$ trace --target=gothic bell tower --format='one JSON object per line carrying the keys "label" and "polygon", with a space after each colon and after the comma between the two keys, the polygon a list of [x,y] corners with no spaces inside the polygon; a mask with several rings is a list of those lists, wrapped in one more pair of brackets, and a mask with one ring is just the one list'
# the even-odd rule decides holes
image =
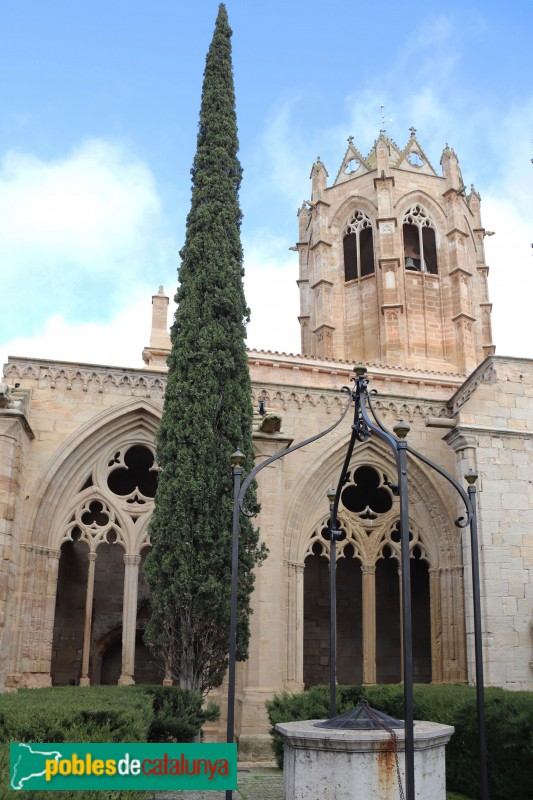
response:
{"label": "gothic bell tower", "polygon": [[312,195],[299,209],[300,314],[302,354],[322,358],[468,375],[486,356],[495,353],[492,341],[483,230],[480,215],[480,197],[473,187],[467,195],[455,152],[446,145],[441,158],[442,174],[437,173],[422,149],[412,127],[410,139],[402,150],[383,130],[368,155],[363,156],[350,139],[336,179],[328,186],[328,172],[319,157],[311,169]]}

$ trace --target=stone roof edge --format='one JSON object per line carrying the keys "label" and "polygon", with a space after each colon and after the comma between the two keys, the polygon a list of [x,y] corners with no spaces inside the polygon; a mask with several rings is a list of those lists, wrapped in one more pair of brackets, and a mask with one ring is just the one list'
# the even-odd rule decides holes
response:
{"label": "stone roof edge", "polygon": [[[332,359],[320,359],[310,356],[281,353],[277,351],[248,350],[248,359],[250,366],[259,366],[298,370],[315,373],[342,375],[348,380],[353,374],[354,361],[336,361]],[[423,382],[431,384],[443,384],[451,386],[457,386],[463,384],[467,376],[464,374],[425,369],[419,370],[401,365],[394,366],[371,362],[366,362],[366,366],[371,375],[385,378]]]}
{"label": "stone roof edge", "polygon": [[455,415],[468,400],[481,383],[494,383],[498,380],[495,367],[499,363],[519,363],[528,364],[531,369],[533,369],[533,358],[520,357],[516,356],[493,355],[489,355],[478,366],[465,380],[463,384],[450,399],[449,406]]}
{"label": "stone roof edge", "polygon": [[[280,367],[293,368],[297,366],[304,370],[317,371],[326,373],[337,372],[344,372],[351,375],[354,363],[350,361],[339,361],[332,359],[321,359],[311,356],[275,351],[256,349],[248,349],[248,358],[249,364],[260,360],[263,366],[276,364]],[[17,364],[29,367],[40,367],[86,371],[91,370],[122,373],[130,373],[156,375],[162,376],[161,370],[154,370],[144,367],[129,367],[118,365],[111,365],[48,359],[20,356],[9,356],[4,368]],[[433,382],[464,382],[466,378],[464,374],[432,370],[417,370],[400,365],[394,366],[370,362],[366,365],[373,374],[383,374],[391,377],[401,375],[403,379],[409,378],[425,380],[425,376]]]}
{"label": "stone roof edge", "polygon": [[145,367],[133,367],[129,366],[99,364],[87,362],[75,362],[57,359],[48,359],[35,357],[17,356],[8,356],[8,360],[3,366],[4,374],[7,367],[13,364],[23,364],[27,366],[40,367],[44,367],[56,369],[70,369],[86,371],[93,370],[112,372],[150,374],[152,375],[161,374],[160,370],[152,370]]}

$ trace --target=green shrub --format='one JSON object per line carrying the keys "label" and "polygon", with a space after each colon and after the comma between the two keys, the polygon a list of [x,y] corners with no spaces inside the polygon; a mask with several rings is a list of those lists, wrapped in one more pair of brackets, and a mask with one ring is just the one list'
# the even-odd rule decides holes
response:
{"label": "green shrub", "polygon": [[[485,705],[489,783],[491,800],[532,800],[531,779],[533,772],[533,693],[523,692],[509,692],[492,688],[486,690],[486,701]],[[474,692],[472,696],[458,708],[454,722],[456,732],[447,748],[447,767],[450,787],[473,797],[478,797],[479,753],[477,733],[477,710]]]}
{"label": "green shrub", "polygon": [[204,722],[219,719],[219,709],[217,705],[211,702],[204,710],[202,706],[202,698],[199,693],[184,691],[178,688],[156,686],[147,690],[153,699],[153,717],[147,735],[147,742],[192,742],[194,737],[198,735]]}
{"label": "green shrub", "polygon": [[470,800],[470,798],[468,798],[464,795],[455,793],[456,792],[446,792],[446,800]]}
{"label": "green shrub", "polygon": [[[9,769],[9,742],[125,742],[188,741],[200,730],[204,721],[217,718],[218,710],[213,704],[202,710],[200,695],[175,688],[136,686],[127,687],[105,686],[83,687],[56,687],[48,689],[27,689],[12,693],[0,694],[0,799],[8,800],[57,800],[58,792],[8,791]],[[105,793],[105,800],[151,800],[152,792],[118,791]],[[61,791],[61,800],[104,800],[102,791]]]}
{"label": "green shrub", "polygon": [[[303,693],[275,695],[266,705],[271,727],[270,732],[273,739],[272,745],[277,765],[281,769],[283,765],[283,743],[280,735],[275,732],[275,724],[283,722],[314,719],[327,719],[329,715],[329,688],[324,686],[316,686]],[[337,692],[337,713],[341,714],[356,706],[363,695],[365,686],[339,686]]]}
{"label": "green shrub", "polygon": [[[533,771],[533,693],[507,691],[489,688],[486,692],[487,747],[491,800],[531,800],[531,778]],[[479,797],[479,749],[477,727],[476,688],[463,685],[416,685],[414,689],[414,717],[455,726],[455,732],[446,748],[446,767],[447,789],[474,798]],[[314,687],[308,691],[293,695],[276,695],[267,705],[273,739],[273,747],[278,765],[283,766],[282,738],[274,732],[275,723],[307,719],[325,719],[329,717],[329,687]],[[376,685],[366,686],[338,687],[338,714],[353,708],[361,698],[366,699],[374,708],[398,718],[403,719],[403,685]]]}

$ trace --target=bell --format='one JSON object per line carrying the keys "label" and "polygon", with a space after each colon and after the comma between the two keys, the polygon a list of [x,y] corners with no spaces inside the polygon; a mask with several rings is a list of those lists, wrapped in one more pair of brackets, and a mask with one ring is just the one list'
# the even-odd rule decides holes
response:
{"label": "bell", "polygon": [[405,268],[408,270],[418,270],[417,266],[416,266],[414,261],[412,257],[407,257],[405,260]]}

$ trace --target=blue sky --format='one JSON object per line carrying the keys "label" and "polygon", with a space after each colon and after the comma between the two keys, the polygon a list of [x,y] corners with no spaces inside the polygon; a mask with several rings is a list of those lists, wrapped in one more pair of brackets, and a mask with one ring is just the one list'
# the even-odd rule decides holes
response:
{"label": "blue sky", "polygon": [[[218,4],[209,0],[187,3],[176,0],[92,0],[91,4],[67,0],[0,0],[0,362],[9,354],[141,366],[141,349],[149,340],[151,296],[160,284],[173,294],[190,193],[190,167],[194,155],[204,58],[211,38]],[[340,164],[350,133],[361,150],[368,151],[380,129],[380,105],[384,102],[388,133],[403,146],[411,125],[436,168],[446,141],[457,151],[466,184],[474,183],[481,195],[484,227],[497,233],[487,241],[495,340],[499,353],[533,356],[531,311],[532,225],[533,90],[531,80],[531,4],[522,0],[509,5],[492,2],[358,5],[344,0],[327,4],[298,0],[262,4],[239,0],[226,3],[233,35],[235,85],[244,178],[241,194],[247,297],[252,310],[249,346],[297,352],[299,348],[296,256],[287,249],[297,238],[296,208],[309,194],[309,169],[319,153],[333,178]]]}

